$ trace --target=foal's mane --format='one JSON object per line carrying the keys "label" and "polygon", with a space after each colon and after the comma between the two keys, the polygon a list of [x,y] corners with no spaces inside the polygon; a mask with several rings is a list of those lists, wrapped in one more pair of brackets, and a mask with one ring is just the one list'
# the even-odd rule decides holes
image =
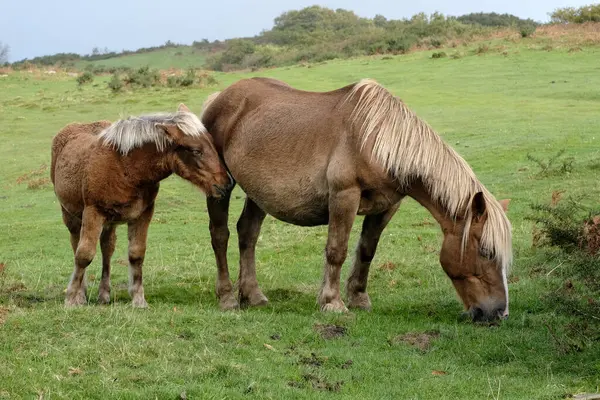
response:
{"label": "foal's mane", "polygon": [[482,192],[486,205],[487,216],[481,240],[481,247],[493,254],[499,267],[506,273],[512,261],[511,225],[501,205],[476,177],[472,169],[461,156],[443,141],[440,136],[401,101],[372,79],[364,79],[355,84],[345,100],[350,101],[354,96],[359,95],[350,119],[362,135],[362,143],[363,149],[369,138],[374,137],[373,158],[398,180],[401,185],[406,184],[413,178],[420,178],[434,200],[445,208],[450,217],[455,218],[463,211],[466,225],[463,233],[462,244],[463,251],[468,241],[472,216],[471,204],[476,193]]}
{"label": "foal's mane", "polygon": [[174,113],[159,113],[136,116],[131,116],[125,119],[120,119],[99,133],[99,137],[105,145],[114,148],[125,156],[132,150],[148,143],[155,143],[158,151],[161,152],[172,142],[172,138],[161,128],[156,124],[176,125],[184,135],[197,137],[207,133],[207,130],[196,115],[190,112],[184,111],[178,111]]}

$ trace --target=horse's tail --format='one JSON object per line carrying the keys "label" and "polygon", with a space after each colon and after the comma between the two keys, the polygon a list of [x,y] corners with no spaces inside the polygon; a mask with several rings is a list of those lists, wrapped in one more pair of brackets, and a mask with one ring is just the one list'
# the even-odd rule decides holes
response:
{"label": "horse's tail", "polygon": [[52,182],[54,185],[55,173],[55,167],[57,159],[68,142],[74,138],[82,134],[96,135],[102,131],[106,127],[111,125],[111,121],[98,121],[87,124],[75,123],[71,123],[62,128],[54,137],[52,141],[51,154],[51,166],[50,173]]}

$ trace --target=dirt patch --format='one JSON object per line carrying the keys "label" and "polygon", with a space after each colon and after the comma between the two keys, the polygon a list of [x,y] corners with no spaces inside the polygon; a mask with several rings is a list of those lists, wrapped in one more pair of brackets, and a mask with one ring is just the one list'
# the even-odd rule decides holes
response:
{"label": "dirt patch", "polygon": [[314,329],[324,338],[322,339],[328,340],[344,336],[347,334],[347,328],[342,326],[335,325],[329,324],[315,324]]}
{"label": "dirt patch", "polygon": [[390,345],[395,345],[401,343],[405,343],[417,348],[422,352],[426,352],[431,346],[432,340],[438,338],[440,335],[439,331],[426,331],[424,332],[410,332],[403,335],[396,336],[390,340]]}
{"label": "dirt patch", "polygon": [[299,362],[299,363],[310,366],[315,367],[321,367],[325,362],[328,358],[326,357],[317,356],[315,353],[311,353],[311,357],[300,357]]}
{"label": "dirt patch", "polygon": [[4,324],[6,321],[9,311],[9,309],[5,307],[1,306],[0,307],[0,325]]}
{"label": "dirt patch", "polygon": [[396,265],[390,261],[386,261],[385,263],[381,264],[378,268],[379,270],[386,271],[392,271],[396,269]]}
{"label": "dirt patch", "polygon": [[33,170],[18,177],[16,181],[17,184],[28,183],[33,180],[39,179],[45,175],[47,174],[48,167],[46,164],[42,164],[37,170]]}
{"label": "dirt patch", "polygon": [[341,388],[344,383],[343,381],[331,382],[327,381],[326,379],[313,374],[307,374],[302,375],[302,381],[292,381],[288,382],[288,386],[298,388],[304,388],[309,384],[313,389],[323,391],[338,392]]}

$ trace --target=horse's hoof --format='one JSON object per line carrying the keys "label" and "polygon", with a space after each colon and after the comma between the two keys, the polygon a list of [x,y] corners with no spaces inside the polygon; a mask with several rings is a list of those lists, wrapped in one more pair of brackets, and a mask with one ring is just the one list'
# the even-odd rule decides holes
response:
{"label": "horse's hoof", "polygon": [[141,297],[134,297],[132,301],[132,306],[135,308],[148,308],[148,304],[145,299],[146,298],[139,296]]}
{"label": "horse's hoof", "polygon": [[332,303],[328,303],[322,306],[321,307],[321,311],[324,312],[345,313],[349,312],[348,308],[343,304],[344,303],[340,301],[338,302]]}
{"label": "horse's hoof", "polygon": [[74,307],[83,305],[87,304],[87,299],[85,293],[76,293],[76,294],[68,296],[65,300],[65,306],[70,307]]}
{"label": "horse's hoof", "polygon": [[349,308],[359,309],[367,311],[371,311],[371,302],[369,297],[367,293],[356,293],[349,296],[348,305]]}
{"label": "horse's hoof", "polygon": [[240,296],[240,303],[247,306],[254,307],[258,307],[263,306],[268,304],[268,300],[264,294],[259,290],[258,290],[254,292],[249,296]]}
{"label": "horse's hoof", "polygon": [[222,311],[226,311],[239,309],[239,304],[235,297],[231,294],[227,294],[227,295],[222,296],[219,301],[219,306],[221,310]]}

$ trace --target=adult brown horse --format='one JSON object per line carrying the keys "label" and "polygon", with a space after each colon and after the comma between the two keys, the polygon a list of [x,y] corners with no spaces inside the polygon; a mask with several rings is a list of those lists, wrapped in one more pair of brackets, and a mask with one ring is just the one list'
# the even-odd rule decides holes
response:
{"label": "adult brown horse", "polygon": [[61,205],[63,220],[71,235],[71,243],[75,258],[75,267],[67,290],[65,304],[78,305],[86,303],[85,269],[95,257],[98,239],[102,250],[102,275],[99,291],[99,302],[106,303],[110,302],[110,260],[114,251],[116,238],[115,230],[117,224],[128,223],[130,276],[129,281],[129,291],[134,307],[147,307],[142,282],[142,266],[145,254],[148,228],[151,221],[160,181],[175,173],[200,188],[210,196],[220,197],[229,190],[233,183],[213,145],[212,138],[196,115],[182,104],[176,113],[145,115],[115,122],[103,121],[86,124],[73,123],[66,126],[54,138],[52,144],[51,177],[56,195]]}
{"label": "adult brown horse", "polygon": [[[330,92],[313,92],[297,90],[280,81],[266,78],[253,78],[240,81],[207,98],[201,119],[213,137],[217,149],[235,180],[247,195],[244,209],[237,224],[240,255],[239,300],[256,306],[268,302],[258,286],[255,270],[255,246],[265,212],[288,223],[304,226],[328,225],[324,276],[318,300],[322,310],[347,311],[340,295],[340,270],[346,257],[349,235],[356,215],[365,215],[361,234],[347,285],[348,306],[369,309],[371,305],[366,289],[369,270],[381,233],[397,210],[403,197],[410,196],[427,209],[439,223],[445,236],[439,260],[474,320],[489,320],[508,316],[507,270],[512,261],[511,226],[505,214],[508,200],[498,202],[478,180],[469,165],[399,99],[373,80],[364,80]],[[226,252],[229,233],[227,225],[229,197],[219,201],[208,198],[211,237],[218,269],[216,290],[222,309],[236,308],[238,304],[229,277]]]}

